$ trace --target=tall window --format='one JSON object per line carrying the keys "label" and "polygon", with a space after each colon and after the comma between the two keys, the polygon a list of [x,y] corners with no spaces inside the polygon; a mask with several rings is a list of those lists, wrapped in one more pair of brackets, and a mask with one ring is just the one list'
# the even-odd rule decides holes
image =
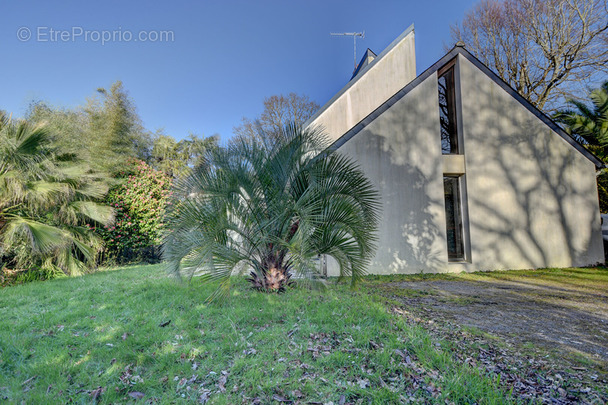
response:
{"label": "tall window", "polygon": [[452,66],[438,77],[439,101],[439,106],[441,133],[442,151],[443,154],[460,154],[459,150],[456,115],[454,79],[454,67]]}
{"label": "tall window", "polygon": [[444,190],[446,217],[447,240],[448,256],[448,261],[461,261],[465,260],[462,214],[462,209],[460,187],[462,176],[444,176]]}

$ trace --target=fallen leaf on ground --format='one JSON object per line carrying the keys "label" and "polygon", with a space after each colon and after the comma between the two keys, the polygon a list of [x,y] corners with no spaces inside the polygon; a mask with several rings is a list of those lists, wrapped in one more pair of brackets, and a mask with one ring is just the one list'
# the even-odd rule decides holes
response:
{"label": "fallen leaf on ground", "polygon": [[98,388],[92,391],[91,391],[90,395],[92,399],[97,400],[99,399],[105,390],[106,389],[100,386]]}
{"label": "fallen leaf on ground", "polygon": [[273,400],[280,402],[289,403],[293,402],[283,397],[276,394],[273,395]]}
{"label": "fallen leaf on ground", "polygon": [[222,375],[219,379],[218,384],[218,388],[223,394],[226,390],[225,385],[227,381],[227,377],[226,375]]}
{"label": "fallen leaf on ground", "polygon": [[142,399],[145,395],[144,393],[140,392],[129,392],[128,395],[129,396],[132,398],[137,399]]}
{"label": "fallen leaf on ground", "polygon": [[23,386],[31,382],[39,376],[36,375],[24,381],[21,385]]}

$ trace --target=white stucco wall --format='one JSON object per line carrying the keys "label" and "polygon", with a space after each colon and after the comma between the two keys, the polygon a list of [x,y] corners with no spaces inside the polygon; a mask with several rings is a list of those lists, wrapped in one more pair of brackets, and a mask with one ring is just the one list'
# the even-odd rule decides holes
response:
{"label": "white stucco wall", "polygon": [[[413,273],[424,271],[444,271],[447,258],[443,193],[442,157],[441,152],[438,101],[437,96],[438,92],[436,74],[410,92],[342,146],[338,150],[355,159],[381,194],[382,214],[379,229],[378,250],[368,271],[378,274]],[[337,275],[338,269],[328,261],[328,275]]]}
{"label": "white stucco wall", "polygon": [[471,251],[471,266],[467,266],[467,270],[517,269],[547,267],[583,266],[604,261],[599,209],[594,164],[558,135],[469,61],[460,54],[460,82],[462,90],[462,117],[470,227]]}

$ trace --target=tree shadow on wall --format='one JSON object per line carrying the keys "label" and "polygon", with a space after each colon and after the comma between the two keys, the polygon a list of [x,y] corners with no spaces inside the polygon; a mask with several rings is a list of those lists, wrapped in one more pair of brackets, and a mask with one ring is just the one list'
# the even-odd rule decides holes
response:
{"label": "tree shadow on wall", "polygon": [[[489,94],[479,93],[476,99],[480,109],[476,114],[478,127],[488,130],[469,134],[467,146],[475,145],[475,150],[467,149],[467,176],[475,181],[477,185],[468,190],[471,233],[478,237],[472,243],[476,250],[483,252],[484,262],[489,266],[494,260],[498,268],[521,268],[560,267],[593,264],[599,260],[591,253],[601,248],[595,184],[595,179],[580,169],[589,169],[580,162],[585,158],[536,118],[517,105],[513,114],[506,115],[496,108],[495,100]],[[481,176],[486,181],[477,181]]]}
{"label": "tree shadow on wall", "polygon": [[[436,187],[436,181],[442,182],[441,165],[428,164],[424,166],[429,169],[426,174],[418,167],[411,163],[412,153],[423,154],[425,151],[415,151],[407,145],[407,138],[387,140],[387,136],[367,130],[363,135],[365,140],[364,147],[367,151],[374,150],[373,159],[379,167],[371,167],[372,172],[379,171],[381,180],[375,184],[382,196],[382,217],[380,226],[381,232],[378,251],[374,265],[388,265],[389,273],[408,273],[444,271],[447,256],[441,251],[446,249],[444,238],[433,210],[443,210],[442,194],[433,196],[428,187]],[[388,168],[382,164],[389,164]],[[366,166],[366,171],[371,170]]]}

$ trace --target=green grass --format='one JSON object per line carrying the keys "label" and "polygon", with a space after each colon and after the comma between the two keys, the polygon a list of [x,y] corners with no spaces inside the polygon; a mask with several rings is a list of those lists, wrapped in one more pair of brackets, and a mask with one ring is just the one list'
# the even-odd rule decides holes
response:
{"label": "green grass", "polygon": [[465,279],[479,281],[526,281],[545,286],[560,285],[567,285],[581,289],[604,289],[608,288],[608,270],[604,267],[590,267],[588,268],[553,268],[530,270],[520,270],[465,273],[455,275],[455,277],[461,277]]}
{"label": "green grass", "polygon": [[513,281],[518,281],[523,280],[532,281],[536,280],[543,285],[560,284],[568,284],[584,288],[608,287],[608,269],[605,267],[590,267],[586,268],[552,268],[524,270],[494,271],[481,271],[469,273],[427,273],[405,274],[383,275],[372,275],[365,277],[365,284],[372,285],[404,281],[409,282],[430,280],[428,281],[445,280],[452,281],[457,280],[486,281],[492,280]]}
{"label": "green grass", "polygon": [[[181,284],[167,278],[159,266],[137,266],[75,278],[33,283],[0,289],[0,401],[34,403],[124,403],[143,393],[143,400],[160,403],[197,402],[202,398],[220,404],[252,403],[257,397],[260,403],[275,403],[282,399],[301,402],[398,403],[418,398],[427,403],[504,403],[512,400],[497,388],[497,383],[473,367],[454,361],[447,342],[436,341],[422,328],[406,324],[403,319],[388,312],[381,297],[353,291],[342,285],[333,285],[323,292],[293,289],[282,295],[261,294],[251,290],[244,281],[238,282],[225,305],[204,304],[212,288],[199,283]],[[165,328],[158,325],[171,320]]]}

